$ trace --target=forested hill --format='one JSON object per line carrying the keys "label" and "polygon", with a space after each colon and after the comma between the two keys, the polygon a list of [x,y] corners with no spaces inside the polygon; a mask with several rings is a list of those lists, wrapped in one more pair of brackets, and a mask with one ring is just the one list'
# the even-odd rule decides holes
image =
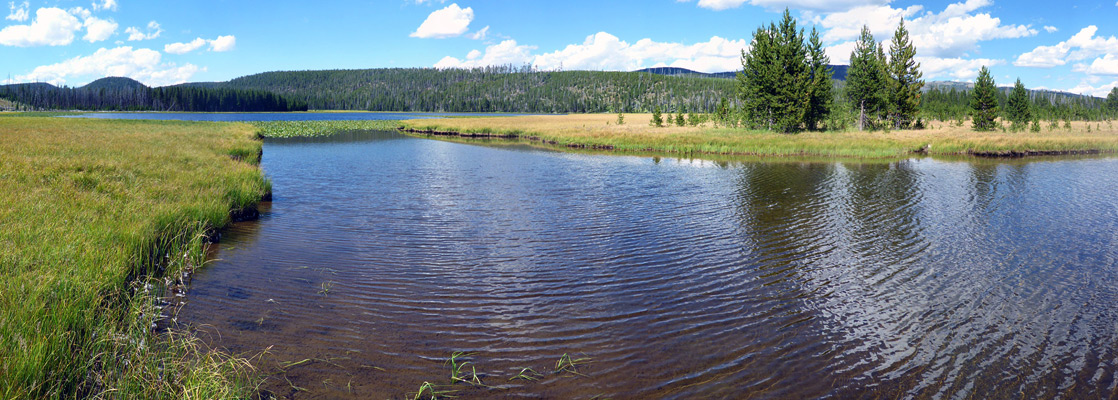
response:
{"label": "forested hill", "polygon": [[44,83],[0,85],[0,98],[37,110],[136,111],[186,111],[219,112],[298,111],[304,111],[308,108],[302,100],[292,99],[266,91],[223,88],[210,89],[186,86],[150,88],[130,78],[110,77],[97,80],[80,88],[58,87]]}
{"label": "forested hill", "polygon": [[674,109],[683,106],[695,111],[712,111],[723,97],[733,97],[736,90],[736,80],[702,77],[684,78],[635,72],[569,71],[539,71],[526,67],[503,66],[472,69],[437,69],[421,68],[269,72],[242,77],[223,83],[201,83],[184,85],[190,87],[206,87],[269,91],[305,100],[311,109],[330,109],[392,111],[509,112],[541,113],[624,112],[651,111],[654,106]]}
{"label": "forested hill", "polygon": [[[650,68],[641,69],[635,72],[644,72],[669,76],[696,77],[720,78],[729,79],[735,79],[738,71],[734,71],[711,73],[705,73],[683,68],[673,67],[654,67]],[[843,65],[828,65],[832,72],[832,78],[836,80],[845,80],[849,66]]]}

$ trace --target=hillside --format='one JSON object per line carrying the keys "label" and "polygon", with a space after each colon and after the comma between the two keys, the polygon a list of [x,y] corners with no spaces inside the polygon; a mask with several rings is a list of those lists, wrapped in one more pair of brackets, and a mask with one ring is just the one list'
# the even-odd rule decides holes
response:
{"label": "hillside", "polygon": [[696,111],[712,111],[722,98],[733,96],[736,84],[733,80],[699,77],[686,79],[649,73],[586,71],[539,71],[529,68],[505,67],[490,67],[473,69],[436,69],[424,68],[302,71],[269,72],[237,78],[225,83],[185,84],[191,86],[268,91],[305,100],[311,109],[332,109],[388,111],[511,112],[540,113],[623,112],[650,111],[655,105],[674,110],[679,104]]}
{"label": "hillside", "polygon": [[[738,71],[734,71],[711,73],[705,73],[683,68],[671,67],[656,67],[641,69],[633,72],[643,72],[668,76],[701,77],[712,78],[735,79]],[[849,66],[843,65],[829,65],[832,71],[832,78],[836,80],[845,80]]]}
{"label": "hillside", "polygon": [[133,79],[124,77],[106,77],[94,81],[86,85],[81,87],[81,89],[90,90],[139,90],[146,89],[147,86]]}

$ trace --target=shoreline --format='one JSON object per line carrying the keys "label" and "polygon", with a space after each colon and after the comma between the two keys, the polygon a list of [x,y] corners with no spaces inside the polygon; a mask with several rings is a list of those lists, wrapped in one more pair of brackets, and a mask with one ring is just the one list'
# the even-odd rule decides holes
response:
{"label": "shoreline", "polygon": [[1051,125],[1039,132],[972,131],[969,125],[932,121],[925,130],[864,131],[844,130],[823,132],[811,131],[790,134],[717,126],[709,122],[694,125],[649,127],[650,114],[623,114],[624,124],[618,124],[618,114],[570,114],[571,115],[432,119],[400,121],[400,131],[407,134],[475,139],[500,139],[523,140],[526,144],[555,149],[582,149],[650,154],[697,154],[764,157],[814,157],[868,159],[885,159],[918,156],[961,156],[991,158],[1014,158],[1040,156],[1118,154],[1118,131],[1112,121],[1079,121],[1060,128]]}
{"label": "shoreline", "polygon": [[[396,129],[404,134],[461,138],[482,140],[495,139],[515,141],[527,141],[531,144],[551,149],[592,150],[608,152],[620,151],[614,145],[585,143],[565,143],[535,135],[515,133],[462,132],[451,130],[419,129],[401,126]],[[1037,157],[1097,155],[1118,154],[1118,150],[1086,149],[1046,150],[1024,149],[1020,150],[1014,149],[993,151],[931,152],[924,148],[908,151],[904,153],[891,156],[871,157],[863,157],[880,159],[899,158],[916,155],[933,156],[963,156],[995,159]],[[687,150],[672,151],[648,147],[624,150],[625,153],[666,154],[688,154],[782,158],[787,157],[835,157],[828,154],[820,154],[807,151],[775,154],[771,153],[740,151],[718,152]]]}

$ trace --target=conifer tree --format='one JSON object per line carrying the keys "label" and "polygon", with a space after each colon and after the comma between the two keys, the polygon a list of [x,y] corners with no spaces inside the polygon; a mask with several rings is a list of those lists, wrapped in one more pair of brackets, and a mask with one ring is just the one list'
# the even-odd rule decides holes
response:
{"label": "conifer tree", "polygon": [[649,124],[656,127],[663,127],[663,120],[661,112],[659,105],[656,105],[653,110],[652,118]]}
{"label": "conifer tree", "polygon": [[864,26],[850,58],[850,67],[848,71],[846,93],[849,100],[858,114],[858,125],[860,130],[875,116],[885,109],[885,92],[886,78],[881,61],[883,57],[883,52],[873,37],[868,26]]}
{"label": "conifer tree", "polygon": [[808,107],[804,119],[807,129],[812,130],[817,129],[820,122],[827,118],[830,113],[833,102],[833,93],[832,72],[829,66],[830,60],[825,52],[817,30],[813,26],[808,44],[809,71],[811,80],[808,86],[809,96]]}
{"label": "conifer tree", "polygon": [[895,128],[907,128],[916,120],[920,105],[923,85],[922,74],[919,70],[920,64],[915,61],[916,52],[902,18],[895,33],[890,47],[888,69],[890,79],[889,92],[889,100],[892,120]]}
{"label": "conifer tree", "polygon": [[1108,95],[1106,104],[1108,109],[1112,112],[1118,112],[1118,87],[1114,87]]}
{"label": "conifer tree", "polygon": [[1024,124],[1031,120],[1031,114],[1029,96],[1024,86],[1019,78],[1018,78],[1014,87],[1006,103],[1006,117],[1016,128],[1020,128]]}
{"label": "conifer tree", "polygon": [[686,122],[685,117],[686,107],[684,106],[677,110],[677,113],[674,121],[676,125],[681,127],[685,126]]}
{"label": "conifer tree", "polygon": [[742,63],[743,71],[737,75],[738,80],[739,96],[742,102],[741,110],[744,114],[745,120],[754,127],[772,128],[772,105],[777,101],[774,83],[778,63],[773,34],[776,25],[770,25],[770,29],[758,28],[754,33],[749,52],[742,51]]}
{"label": "conifer tree", "polygon": [[977,131],[991,131],[997,128],[995,120],[998,115],[998,103],[995,83],[987,67],[983,66],[980,71],[971,94],[970,106],[973,119],[973,128]]}
{"label": "conifer tree", "polygon": [[803,30],[799,29],[787,8],[779,25],[771,24],[768,29],[760,28],[755,32],[750,51],[742,56],[743,73],[739,75],[739,91],[748,120],[755,126],[761,126],[782,132],[792,132],[802,128],[809,105],[809,85],[811,80],[807,56],[808,50],[804,42]]}

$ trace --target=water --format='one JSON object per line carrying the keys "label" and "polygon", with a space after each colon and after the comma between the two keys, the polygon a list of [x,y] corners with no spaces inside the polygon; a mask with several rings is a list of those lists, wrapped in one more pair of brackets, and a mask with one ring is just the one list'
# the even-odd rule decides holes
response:
{"label": "water", "polygon": [[[145,112],[95,112],[64,117],[72,118],[117,119],[158,120],[212,121],[221,122],[250,121],[314,121],[337,120],[399,120],[437,118],[453,116],[471,116],[480,114],[457,113],[365,112],[271,112],[249,113],[209,113],[169,112],[165,113]],[[483,114],[487,116],[509,116],[525,114]]]}
{"label": "water", "polygon": [[[215,261],[195,275],[178,321],[195,327],[215,345],[246,356],[270,349],[255,365],[270,376],[262,388],[282,398],[404,398],[430,381],[462,398],[851,398],[1081,398],[1118,396],[1118,185],[1118,159],[1057,159],[1003,162],[918,159],[889,162],[719,162],[560,153],[511,146],[487,147],[413,138],[387,133],[266,142],[262,166],[274,183],[274,201],[264,204],[261,220],[233,225],[214,252]],[[498,389],[449,384],[450,367],[443,363],[454,351],[467,351],[483,382]],[[575,373],[551,373],[563,353],[592,359]],[[543,374],[537,381],[508,380],[527,366]]]}

